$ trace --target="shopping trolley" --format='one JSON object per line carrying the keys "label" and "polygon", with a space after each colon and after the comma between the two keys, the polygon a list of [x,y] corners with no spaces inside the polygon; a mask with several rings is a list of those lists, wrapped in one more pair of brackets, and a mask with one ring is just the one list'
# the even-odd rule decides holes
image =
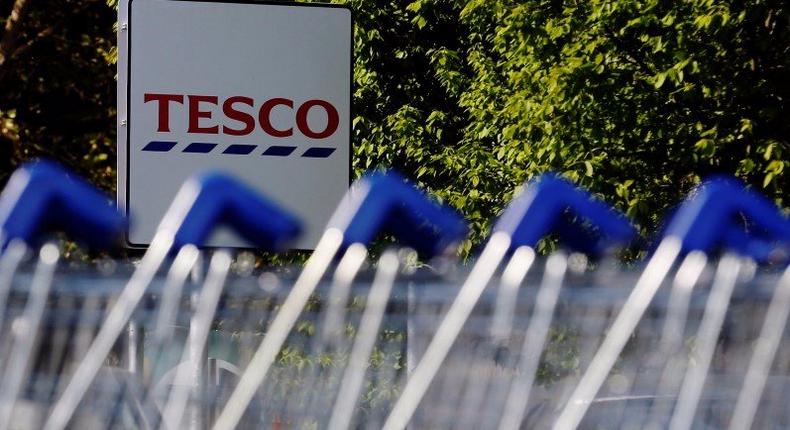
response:
{"label": "shopping trolley", "polygon": [[436,396],[444,400],[457,397],[460,416],[450,417],[458,422],[452,426],[478,428],[477,419],[488,396],[489,384],[495,384],[493,396],[502,394],[501,379],[517,378],[512,393],[508,394],[503,418],[520,422],[537,369],[540,353],[546,340],[556,304],[568,266],[568,256],[562,251],[554,254],[546,261],[545,270],[528,328],[522,340],[523,350],[517,362],[506,365],[514,372],[497,372],[498,356],[511,345],[512,335],[521,336],[521,332],[513,329],[514,311],[519,288],[534,262],[536,245],[549,233],[556,233],[573,249],[582,249],[593,254],[604,253],[616,243],[631,240],[636,231],[624,217],[561,178],[551,175],[545,175],[526,187],[509,206],[494,227],[492,235],[423,352],[416,352],[420,357],[397,403],[384,424],[384,428],[403,428],[411,421],[430,386],[462,332],[495,273],[507,255],[490,318],[490,330],[462,354],[463,362],[447,367],[462,369],[470,366],[483,368],[470,370],[469,375],[448,373]]}
{"label": "shopping trolley", "polygon": [[[475,289],[465,290],[473,276],[469,276],[448,310],[435,320],[412,332],[426,338],[427,346],[383,428],[536,428],[698,428],[748,428],[758,416],[760,426],[787,426],[786,408],[769,405],[782,397],[769,397],[770,402],[759,402],[760,394],[770,379],[775,390],[786,390],[786,379],[781,370],[776,378],[767,378],[773,359],[778,356],[788,311],[783,297],[787,274],[778,279],[773,273],[756,273],[754,261],[785,255],[776,244],[788,245],[788,222],[776,207],[730,180],[715,179],[704,184],[679,210],[642,274],[600,265],[596,272],[575,280],[567,271],[568,259],[559,253],[547,258],[542,278],[526,279],[519,296],[501,296],[505,289],[486,291],[487,276]],[[497,314],[497,303],[508,302],[525,317],[505,342],[486,327],[502,319]],[[658,292],[678,255],[686,255],[678,266],[670,292]],[[707,254],[720,248],[730,252],[720,258],[712,275],[706,271]],[[500,226],[512,225],[509,208],[487,246],[491,245]],[[524,201],[536,206],[540,182]],[[499,282],[508,281],[513,273],[506,264]],[[527,269],[534,265],[528,252],[519,266]],[[491,274],[499,263],[497,257],[486,265]],[[737,222],[745,217],[750,223],[748,232]],[[769,309],[762,329],[759,316]],[[752,341],[758,339],[758,349],[752,354]],[[556,190],[551,198],[563,201]],[[476,264],[484,262],[485,250]],[[559,223],[567,232],[574,229]],[[520,207],[517,199],[510,208]],[[754,414],[759,406],[765,412]],[[531,219],[524,226],[535,226]],[[786,360],[779,363],[786,370]]]}
{"label": "shopping trolley", "polygon": [[[467,228],[457,215],[449,209],[436,205],[424,195],[405,183],[396,173],[368,175],[357,182],[343,200],[330,221],[327,229],[271,324],[267,334],[251,359],[214,425],[215,429],[232,428],[238,425],[256,392],[265,381],[272,364],[331,261],[341,249],[346,249],[338,264],[333,285],[330,289],[326,314],[321,336],[315,345],[314,354],[322,354],[326,348],[336,349],[338,324],[343,320],[342,312],[347,295],[348,286],[366,256],[364,248],[381,232],[388,232],[415,251],[426,257],[440,255],[462,240]],[[368,365],[368,361],[377,340],[382,319],[392,292],[395,277],[401,264],[396,250],[387,250],[380,256],[353,342],[348,353],[347,364],[344,371],[338,375],[337,393],[322,390],[322,396],[336,399],[328,416],[327,427],[335,429],[346,428],[350,425]],[[318,385],[324,388],[335,376],[329,374]],[[313,396],[312,405],[321,400]],[[317,417],[317,425],[324,422],[321,417]]]}
{"label": "shopping trolley", "polygon": [[[104,259],[97,268],[57,268],[57,248],[45,242],[33,267],[25,258],[54,228],[101,250],[117,243],[127,223],[99,193],[52,163],[38,163],[16,173],[0,199],[3,252],[0,256],[0,333],[0,424],[5,428],[407,428],[711,428],[790,427],[790,414],[786,407],[790,345],[784,335],[790,304],[790,272],[785,271],[790,225],[778,208],[731,179],[708,180],[682,203],[646,263],[624,266],[613,253],[635,239],[635,230],[624,216],[557,175],[545,175],[527,184],[501,215],[480,255],[468,263],[453,262],[452,251],[467,233],[461,218],[391,172],[373,174],[358,180],[340,204],[313,254],[303,267],[268,267],[236,271],[230,251],[200,249],[215,228],[227,225],[257,248],[281,250],[300,233],[300,221],[248,187],[224,175],[206,174],[191,178],[178,193],[143,258],[135,264]],[[393,237],[400,245],[387,247],[371,262],[369,248],[376,238]],[[537,255],[536,244],[548,237],[556,239],[557,251],[545,257]]]}
{"label": "shopping trolley", "polygon": [[[242,184],[221,174],[204,174],[190,179],[183,185],[163,218],[147,251],[113,304],[81,361],[77,363],[68,383],[53,407],[43,428],[58,429],[67,426],[101,369],[105,360],[128,324],[160,267],[170,254],[175,253],[161,296],[153,332],[153,340],[155,357],[170,338],[173,322],[184,281],[197,260],[197,247],[202,245],[214,229],[220,225],[230,226],[245,239],[264,249],[276,250],[298,235],[300,228],[299,222],[292,216],[270,203]],[[230,253],[221,249],[212,256],[203,284],[196,293],[195,304],[189,320],[189,333],[181,355],[181,360],[161,416],[148,414],[151,409],[146,402],[152,400],[150,393],[143,396],[139,418],[146,426],[179,428],[186,413],[195,426],[201,421],[202,414],[198,407],[187,411],[192,385],[201,386],[203,356],[210,329],[231,264]]]}
{"label": "shopping trolley", "polygon": [[[745,218],[767,234],[769,242],[781,241],[786,245],[790,239],[790,224],[770,202],[743,189],[741,185],[725,178],[715,178],[706,183],[687,201],[682,205],[619,314],[555,423],[554,428],[573,428],[579,425],[592,401],[629,340],[641,318],[678,257],[683,253],[687,254],[680,266],[673,287],[675,294],[673,313],[666,339],[667,354],[677,354],[678,337],[684,328],[683,316],[687,301],[682,295],[693,287],[705,263],[705,252],[711,252],[722,247],[726,252],[719,261],[697,333],[696,350],[698,354],[693,365],[687,365],[682,385],[667,383],[660,392],[666,394],[666,385],[675,385],[677,397],[669,424],[671,428],[691,428],[700,401],[709,369],[717,346],[734,287],[748,263],[740,256],[764,258],[771,253],[770,246],[761,234],[751,238],[736,224],[738,215]],[[677,378],[682,372],[674,367],[678,360],[672,360],[670,370],[661,381]]]}
{"label": "shopping trolley", "polygon": [[[218,223],[229,224],[261,248],[275,249],[296,235],[298,228],[296,221],[230,179],[216,175],[205,175],[185,183],[165,216],[151,245],[123,288],[117,287],[98,292],[100,296],[77,318],[88,319],[89,311],[95,311],[88,328],[82,331],[82,356],[46,388],[55,400],[43,427],[52,428],[103,422],[144,427],[178,428],[182,426],[199,427],[206,423],[208,405],[221,406],[218,395],[207,401],[204,364],[211,323],[222,312],[222,323],[228,326],[227,304],[239,298],[223,294],[223,286],[227,283],[230,259],[225,251],[215,252],[202,285],[185,285],[199,258],[197,248]],[[390,232],[423,256],[431,256],[441,253],[463,238],[466,228],[455,213],[435,205],[395,174],[366,176],[343,202],[331,222],[324,243],[341,238],[331,246],[345,251],[329,288],[327,312],[320,317],[329,321],[322,336],[311,342],[317,351],[335,348],[337,335],[332,321],[343,321],[343,297],[365,257],[364,247],[381,231]],[[341,400],[351,399],[361,390],[368,356],[372,353],[384,309],[388,303],[394,276],[406,251],[386,251],[379,261],[357,335],[339,388],[338,405],[326,416],[342,428],[349,415]],[[154,362],[165,361],[180,319],[186,318],[187,333],[181,356],[162,379],[141,368],[141,356],[154,356]],[[311,293],[304,294],[305,270],[285,298],[283,306],[275,313],[276,304],[268,308],[275,317],[271,324],[255,323],[255,330],[266,332],[265,341],[282,334],[281,347],[288,333],[277,328],[294,299],[302,300],[304,309]],[[107,362],[123,334],[153,334],[145,343],[147,354],[129,352],[128,374],[119,375],[119,368],[108,367]],[[244,302],[272,302],[279,298],[256,289]],[[212,360],[214,365],[239,373],[239,367],[222,360]],[[166,276],[158,275],[159,268],[169,255],[174,256]],[[322,274],[317,273],[312,289],[324,282]],[[183,296],[192,293],[194,304],[183,304]],[[335,262],[328,254],[324,269]],[[313,259],[322,256],[320,246]],[[105,373],[114,373],[112,378],[103,377]],[[259,353],[249,359],[254,363]],[[261,369],[252,365],[246,369]]]}
{"label": "shopping trolley", "polygon": [[[126,225],[124,217],[115,210],[112,203],[86,183],[70,174],[54,163],[43,161],[23,166],[12,175],[0,199],[0,240],[4,249],[0,261],[1,274],[0,289],[0,328],[3,334],[0,344],[0,357],[3,367],[0,383],[0,428],[9,428],[13,425],[12,415],[16,406],[23,402],[23,394],[31,381],[57,377],[44,369],[39,350],[41,344],[47,344],[40,334],[41,327],[51,323],[48,303],[61,250],[50,234],[54,231],[64,231],[74,239],[96,248],[105,248],[120,244]],[[26,257],[33,253],[32,248],[42,244],[32,273],[25,266]],[[26,418],[30,420],[41,416],[44,411],[34,409]]]}

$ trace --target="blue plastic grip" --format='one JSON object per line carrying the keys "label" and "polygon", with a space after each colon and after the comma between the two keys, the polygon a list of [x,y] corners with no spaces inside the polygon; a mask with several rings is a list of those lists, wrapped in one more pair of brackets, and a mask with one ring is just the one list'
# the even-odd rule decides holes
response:
{"label": "blue plastic grip", "polygon": [[733,225],[726,229],[723,234],[722,245],[723,248],[734,251],[741,255],[749,256],[759,262],[772,260],[776,253],[777,248],[772,242],[752,232],[747,233],[742,227]]}
{"label": "blue plastic grip", "polygon": [[[511,250],[523,246],[535,247],[544,236],[551,233],[556,233],[565,245],[582,252],[594,255],[602,253],[613,244],[630,241],[636,234],[636,230],[625,216],[570,182],[552,173],[547,173],[526,184],[524,191],[510,203],[495,225],[492,232],[505,232],[511,239]],[[588,225],[579,224],[578,220],[584,220]]]}
{"label": "blue plastic grip", "polygon": [[174,231],[173,249],[178,249],[187,244],[203,246],[216,227],[220,225],[228,225],[241,237],[255,246],[267,250],[281,250],[302,232],[301,222],[295,217],[241,182],[225,174],[212,172],[194,175],[184,183],[159,228]]}
{"label": "blue plastic grip", "polygon": [[394,172],[368,174],[357,181],[341,202],[329,222],[328,227],[338,229],[343,232],[345,248],[353,243],[370,244],[379,233],[389,233],[394,235],[398,241],[414,249],[427,258],[440,254],[463,239],[467,233],[467,228],[462,218],[453,210],[444,206],[437,205],[422,192],[408,184],[402,176]]}
{"label": "blue plastic grip", "polygon": [[[761,260],[765,258],[774,248],[773,243],[790,244],[790,222],[773,203],[764,197],[745,188],[744,184],[734,178],[718,176],[704,181],[678,209],[663,236],[674,236],[681,240],[683,252],[689,252],[695,250],[711,252],[724,248]],[[748,220],[761,230],[758,235],[753,232],[747,233],[738,222]]]}
{"label": "blue plastic grip", "polygon": [[593,257],[597,257],[605,254],[609,251],[616,241],[611,241],[601,236],[600,232],[592,230],[568,219],[565,215],[563,219],[559,220],[551,231],[557,235],[559,242],[567,248]]}
{"label": "blue plastic grip", "polygon": [[97,248],[105,249],[120,245],[127,225],[126,219],[115,207],[112,201],[95,188],[54,162],[43,160],[39,160],[25,164],[14,172],[0,197],[0,228],[4,247],[10,240],[19,239],[31,245],[39,241],[43,235],[53,230],[61,230],[69,234],[71,238]]}

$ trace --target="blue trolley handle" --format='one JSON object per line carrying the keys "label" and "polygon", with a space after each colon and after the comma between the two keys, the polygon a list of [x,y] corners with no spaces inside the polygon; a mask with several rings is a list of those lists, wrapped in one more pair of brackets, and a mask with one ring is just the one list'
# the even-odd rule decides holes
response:
{"label": "blue trolley handle", "polygon": [[40,160],[23,165],[14,172],[0,198],[0,228],[2,232],[3,247],[16,238],[32,245],[39,241],[45,233],[54,230],[62,230],[75,240],[97,248],[106,249],[120,245],[127,225],[125,217],[116,210],[112,202],[98,190],[62,167],[52,161]]}

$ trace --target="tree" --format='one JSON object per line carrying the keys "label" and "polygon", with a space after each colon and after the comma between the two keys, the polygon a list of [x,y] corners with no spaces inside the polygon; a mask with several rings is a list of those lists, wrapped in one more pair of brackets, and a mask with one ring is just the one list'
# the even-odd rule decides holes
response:
{"label": "tree", "polygon": [[737,175],[781,204],[786,204],[788,133],[787,112],[790,36],[784,2],[756,0],[744,2],[698,0],[682,2],[615,0],[602,1],[416,0],[404,8],[366,2],[352,2],[358,12],[356,125],[358,168],[389,164],[409,173],[460,210],[471,220],[479,238],[519,184],[544,170],[558,170],[633,216],[648,231],[654,231],[659,219],[706,175],[719,172]]}
{"label": "tree", "polygon": [[103,2],[84,0],[15,0],[0,2],[0,9],[5,16],[0,44],[0,143],[0,177],[4,181],[16,165],[33,157],[46,156],[56,159],[72,168],[106,190],[114,190],[115,112],[115,70],[108,60],[114,55],[115,36],[113,28],[116,13]]}

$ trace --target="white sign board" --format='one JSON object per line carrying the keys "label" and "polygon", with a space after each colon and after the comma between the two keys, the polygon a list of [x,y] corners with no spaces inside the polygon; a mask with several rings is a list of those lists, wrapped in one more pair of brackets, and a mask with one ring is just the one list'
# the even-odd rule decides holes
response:
{"label": "white sign board", "polygon": [[[350,182],[351,76],[352,17],[350,9],[324,4],[260,3],[237,1],[127,0],[119,4],[118,121],[118,203],[132,217],[128,240],[130,246],[148,245],[161,218],[183,181],[194,173],[208,170],[229,172],[303,219],[306,231],[294,248],[312,249]],[[210,239],[210,246],[249,246],[227,231],[221,231]]]}

